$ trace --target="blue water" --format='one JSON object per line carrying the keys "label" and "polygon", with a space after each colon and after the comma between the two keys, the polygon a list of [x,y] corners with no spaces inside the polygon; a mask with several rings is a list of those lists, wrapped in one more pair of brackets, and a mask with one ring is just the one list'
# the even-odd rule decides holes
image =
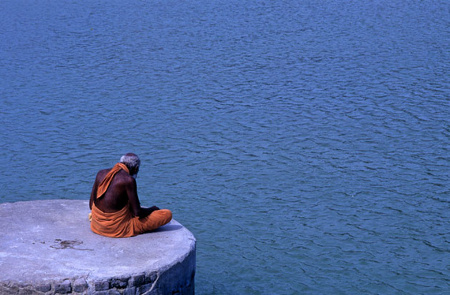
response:
{"label": "blue water", "polygon": [[449,1],[336,1],[214,1],[37,1],[5,0],[0,2],[0,156],[3,166],[0,182],[0,202],[61,198],[88,199],[96,171],[113,165],[123,153],[131,151],[139,154],[143,162],[138,180],[138,191],[143,204],[170,208],[176,219],[192,230],[198,241],[196,285],[197,294],[450,294],[450,99],[449,95],[450,25]]}

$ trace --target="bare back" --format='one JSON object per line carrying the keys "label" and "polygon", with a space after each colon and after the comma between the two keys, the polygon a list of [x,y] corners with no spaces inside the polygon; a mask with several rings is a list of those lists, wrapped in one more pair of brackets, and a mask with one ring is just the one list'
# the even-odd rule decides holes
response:
{"label": "bare back", "polygon": [[91,195],[91,202],[93,201],[96,207],[102,211],[107,213],[111,213],[116,212],[127,206],[130,200],[129,195],[133,195],[131,199],[133,200],[135,194],[137,198],[136,191],[136,183],[133,177],[132,177],[126,172],[122,170],[117,173],[114,177],[110,185],[104,195],[99,199],[97,197],[97,192],[98,186],[108,173],[112,169],[105,169],[99,171],[97,175]]}

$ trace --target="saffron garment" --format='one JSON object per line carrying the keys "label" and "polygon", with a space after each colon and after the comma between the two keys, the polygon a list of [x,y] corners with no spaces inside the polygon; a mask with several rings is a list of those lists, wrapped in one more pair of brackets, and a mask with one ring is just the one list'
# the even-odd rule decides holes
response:
{"label": "saffron garment", "polygon": [[172,214],[170,210],[165,209],[153,211],[151,214],[144,218],[134,217],[128,205],[119,211],[112,213],[106,213],[98,209],[93,203],[92,210],[91,230],[95,233],[108,237],[113,237],[117,238],[122,237],[130,237],[156,229],[172,220]]}
{"label": "saffron garment", "polygon": [[[153,211],[151,214],[143,218],[133,216],[132,212],[128,205],[116,212],[110,213],[103,212],[95,206],[93,202],[90,218],[91,222],[91,230],[97,234],[109,237],[129,237],[153,230],[170,222],[172,218],[172,214],[170,210],[165,209]],[[117,163],[108,173],[98,186],[97,193],[97,198],[101,198],[107,190],[115,175],[121,170],[123,170],[129,173],[128,167],[121,163]]]}

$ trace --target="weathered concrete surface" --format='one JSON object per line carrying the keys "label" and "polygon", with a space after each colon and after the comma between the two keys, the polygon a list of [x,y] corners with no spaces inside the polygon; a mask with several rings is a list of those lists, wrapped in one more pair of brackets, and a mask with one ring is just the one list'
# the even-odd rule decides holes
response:
{"label": "weathered concrete surface", "polygon": [[156,231],[130,238],[108,238],[91,233],[88,217],[89,210],[88,201],[76,200],[46,200],[0,204],[0,294],[153,294],[194,294],[195,256],[196,241],[192,233],[174,220]]}

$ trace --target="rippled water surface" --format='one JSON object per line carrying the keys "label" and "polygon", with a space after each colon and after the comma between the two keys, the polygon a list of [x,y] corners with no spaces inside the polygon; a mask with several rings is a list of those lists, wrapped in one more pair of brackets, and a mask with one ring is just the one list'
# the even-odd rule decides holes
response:
{"label": "rippled water surface", "polygon": [[3,163],[0,202],[58,198],[87,199],[97,170],[112,166],[124,152],[137,152],[143,161],[137,187],[143,204],[171,208],[176,219],[192,230],[198,241],[196,286],[197,294],[443,294],[450,291],[450,211],[449,164],[450,124],[449,71],[450,9],[448,1],[276,1],[16,1],[8,0],[0,2],[0,157]]}

